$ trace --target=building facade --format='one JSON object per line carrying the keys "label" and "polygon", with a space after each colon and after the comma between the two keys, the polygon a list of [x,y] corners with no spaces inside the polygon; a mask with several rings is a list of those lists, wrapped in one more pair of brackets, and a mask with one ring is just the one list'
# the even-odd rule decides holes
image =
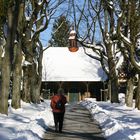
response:
{"label": "building facade", "polygon": [[[63,88],[67,97],[68,101],[72,102],[75,101],[79,101],[85,98],[92,97],[97,99],[98,100],[103,100],[103,96],[101,94],[101,90],[104,90],[104,84],[107,77],[100,64],[100,62],[92,58],[91,58],[84,53],[84,51],[83,47],[79,47],[78,51],[76,52],[70,52],[68,48],[66,47],[51,47],[47,49],[46,49],[43,54],[43,59],[42,63],[43,67],[42,76],[42,92],[45,98],[50,98],[53,94],[57,93],[57,89],[61,87],[62,88]],[[87,52],[95,56],[96,54],[91,50],[93,49],[86,49]]]}

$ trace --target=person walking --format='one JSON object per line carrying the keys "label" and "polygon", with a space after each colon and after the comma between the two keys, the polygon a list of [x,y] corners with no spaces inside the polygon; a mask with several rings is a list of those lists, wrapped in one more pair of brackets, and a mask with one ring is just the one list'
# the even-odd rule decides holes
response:
{"label": "person walking", "polygon": [[50,105],[52,109],[54,119],[55,127],[55,132],[59,132],[62,133],[63,124],[65,111],[65,105],[67,102],[66,97],[62,94],[64,94],[64,90],[61,88],[59,88],[56,95],[55,95],[51,98],[51,102]]}

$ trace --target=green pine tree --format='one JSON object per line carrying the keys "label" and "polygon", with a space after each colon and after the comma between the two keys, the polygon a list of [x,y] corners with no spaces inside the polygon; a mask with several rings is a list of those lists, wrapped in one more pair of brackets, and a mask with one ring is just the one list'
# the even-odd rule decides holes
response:
{"label": "green pine tree", "polygon": [[49,42],[52,46],[57,47],[67,47],[69,43],[69,39],[68,41],[70,28],[70,23],[66,18],[65,16],[61,16],[60,18],[54,21],[53,27],[52,32],[53,30],[52,35],[52,37],[50,41]]}

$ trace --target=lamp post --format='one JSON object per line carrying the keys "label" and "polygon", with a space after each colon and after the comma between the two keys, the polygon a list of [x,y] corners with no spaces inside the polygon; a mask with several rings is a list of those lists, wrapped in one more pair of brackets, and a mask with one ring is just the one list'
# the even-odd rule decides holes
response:
{"label": "lamp post", "polygon": [[74,28],[73,26],[71,32],[70,30],[69,39],[69,44],[70,42],[69,50],[70,52],[74,52],[78,51],[79,47],[78,49],[76,37],[76,30],[75,32]]}

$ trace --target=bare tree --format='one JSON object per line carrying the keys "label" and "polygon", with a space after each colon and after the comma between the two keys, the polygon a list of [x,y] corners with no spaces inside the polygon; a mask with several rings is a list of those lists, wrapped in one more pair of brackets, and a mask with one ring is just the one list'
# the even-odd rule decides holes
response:
{"label": "bare tree", "polygon": [[[25,75],[23,81],[24,79],[23,86],[23,100],[27,101],[28,102],[39,103],[40,101],[39,97],[40,97],[41,76],[41,72],[38,68],[40,60],[42,53],[42,49],[39,44],[38,39],[40,35],[40,33],[44,31],[48,26],[49,22],[52,18],[57,9],[64,1],[65,0],[53,1],[48,1],[48,2],[44,0],[42,3],[36,2],[37,1],[33,1],[29,4],[33,5],[29,8],[33,9],[28,14],[29,17],[33,17],[26,23],[27,27],[25,31],[24,42],[25,61],[28,62],[29,65],[24,65],[24,73]],[[33,30],[32,31],[32,32],[29,31]],[[27,37],[26,35],[27,33]]]}
{"label": "bare tree", "polygon": [[[140,10],[140,1],[136,0],[137,1],[130,1],[132,0],[127,1],[125,0],[120,2],[120,7],[121,11],[118,19],[117,26],[117,31],[119,38],[123,44],[121,49],[122,49],[124,53],[125,51],[125,55],[130,62],[130,64],[133,70],[131,73],[133,74],[132,77],[133,79],[136,73],[137,74],[139,75],[140,71],[140,67],[138,63],[139,61],[138,56],[139,58],[138,51],[139,49],[137,45],[137,42],[139,38],[140,28],[140,15],[138,11]],[[140,109],[140,105],[139,84],[139,77],[138,79],[137,91],[136,102],[136,108],[137,106],[139,110]],[[131,93],[128,94],[129,99],[128,100],[127,102],[129,106],[132,106],[133,93],[131,89]],[[132,82],[128,84],[129,88],[133,83]],[[125,29],[125,32],[121,30],[124,29]],[[124,24],[125,22],[125,26]]]}
{"label": "bare tree", "polygon": [[15,6],[13,8],[13,2],[12,0],[9,4],[7,14],[7,21],[8,19],[7,26],[8,24],[7,29],[8,33],[7,34],[6,42],[5,46],[3,46],[5,50],[5,52],[2,62],[2,66],[1,73],[2,77],[1,88],[0,105],[0,112],[4,114],[7,114],[8,112],[8,100],[10,81],[10,77],[12,62],[12,52],[11,54],[14,44],[14,43],[16,32],[18,19],[17,14],[19,10],[19,6],[20,2],[21,1],[15,2]]}
{"label": "bare tree", "polygon": [[[96,0],[94,2],[90,0],[88,1],[85,0],[81,9],[78,5],[74,4],[73,5],[73,9],[77,9],[78,10],[80,14],[79,18],[75,16],[78,14],[75,11],[74,17],[76,25],[76,29],[78,33],[78,41],[83,45],[86,47],[89,47],[93,49],[93,51],[97,52],[99,59],[98,59],[101,63],[104,69],[107,74],[109,79],[108,86],[109,93],[111,101],[112,102],[118,102],[118,79],[117,75],[116,66],[117,61],[116,56],[117,51],[114,42],[114,37],[113,39],[115,28],[115,19],[114,14],[113,3],[110,2],[112,1],[104,1],[100,0],[96,1]],[[85,27],[83,33],[80,29],[81,25],[82,27],[84,24],[86,28]],[[101,45],[97,47],[96,46],[97,42],[103,42],[101,43],[97,43]],[[99,36],[99,32],[101,33],[100,38],[100,39],[96,36]]]}
{"label": "bare tree", "polygon": [[16,108],[16,109],[20,107],[21,91],[22,89],[22,99],[27,102],[40,103],[40,90],[42,75],[42,63],[41,65],[43,50],[41,43],[39,39],[40,33],[47,29],[49,22],[53,15],[56,11],[59,5],[65,1],[63,0],[56,1],[50,0],[51,1],[41,0],[28,0],[24,1],[20,0],[18,1],[10,1],[8,4],[8,9],[6,12],[7,25],[6,28],[0,28],[4,30],[2,30],[3,40],[7,43],[1,43],[1,53],[3,57],[1,60],[1,75],[0,108],[0,113],[8,114],[8,98],[9,94],[10,82],[12,79],[12,107]]}

